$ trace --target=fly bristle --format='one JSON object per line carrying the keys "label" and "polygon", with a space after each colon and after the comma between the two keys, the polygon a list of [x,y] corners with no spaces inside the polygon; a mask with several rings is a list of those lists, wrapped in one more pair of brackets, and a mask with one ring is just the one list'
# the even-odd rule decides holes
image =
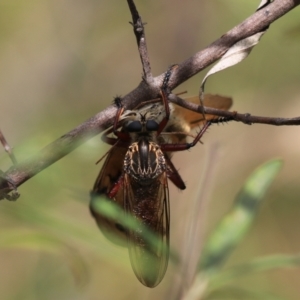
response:
{"label": "fly bristle", "polygon": [[122,100],[121,96],[115,96],[113,100],[113,104],[115,104],[119,109],[122,105]]}
{"label": "fly bristle", "polygon": [[210,123],[215,124],[223,124],[234,120],[233,117],[229,116],[231,117],[220,117],[210,120]]}

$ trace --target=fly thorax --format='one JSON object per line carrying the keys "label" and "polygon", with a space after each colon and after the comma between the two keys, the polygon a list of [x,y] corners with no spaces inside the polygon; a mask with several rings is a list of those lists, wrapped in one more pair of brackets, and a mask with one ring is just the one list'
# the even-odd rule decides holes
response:
{"label": "fly thorax", "polygon": [[158,144],[151,142],[146,138],[142,138],[137,142],[134,143],[129,147],[124,160],[124,172],[129,175],[141,184],[146,184],[158,176],[166,170],[166,164],[164,155],[160,148]]}

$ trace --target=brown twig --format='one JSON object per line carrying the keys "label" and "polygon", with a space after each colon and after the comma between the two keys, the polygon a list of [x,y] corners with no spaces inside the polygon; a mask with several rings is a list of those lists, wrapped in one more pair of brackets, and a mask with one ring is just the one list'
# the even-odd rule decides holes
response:
{"label": "brown twig", "polygon": [[[225,118],[225,120],[232,120],[236,121],[241,122],[248,125],[257,124],[263,124],[279,126],[288,125],[300,125],[300,117],[290,118],[265,117],[261,116],[254,116],[248,113],[238,113],[235,111],[226,111],[208,107],[204,107],[204,114],[210,114]],[[199,105],[189,102],[173,94],[172,93],[169,97],[170,102],[174,103],[181,106],[185,108],[199,113],[199,114],[203,112],[203,106]]]}
{"label": "brown twig", "polygon": [[129,23],[133,25],[134,33],[136,37],[139,52],[142,64],[143,70],[143,78],[148,84],[152,84],[153,82],[153,77],[151,71],[151,67],[148,53],[147,48],[145,35],[144,30],[144,24],[139,14],[133,1],[131,0],[127,0],[128,4],[132,17],[133,22]]}
{"label": "brown twig", "polygon": [[[9,178],[7,176],[1,169],[0,171],[0,179],[1,179],[6,182],[6,187],[1,190],[0,191],[0,199],[6,199],[10,201],[13,201],[19,198],[19,194],[17,190],[16,184]],[[5,150],[8,154],[14,165],[17,164],[17,161],[11,147],[10,146],[4,136],[1,130],[0,131],[0,141],[3,146]],[[13,190],[13,193],[10,195],[7,193]]]}
{"label": "brown twig", "polygon": [[[0,178],[6,182],[8,187],[1,190],[0,191],[0,199],[6,199],[10,201],[14,201],[19,198],[20,195],[17,190],[16,185],[9,177],[8,179],[6,175],[1,169],[0,171]],[[17,164],[17,161],[11,147],[10,146],[4,136],[4,135],[0,129],[0,141],[3,146],[5,150],[8,154],[14,165]],[[11,191],[11,188],[14,192],[10,195],[7,193]]]}
{"label": "brown twig", "polygon": [[10,147],[1,130],[0,131],[0,141],[3,146],[5,150],[8,154],[10,158],[11,159],[13,164],[16,164],[17,162],[17,161],[11,147]]}
{"label": "brown twig", "polygon": [[[300,4],[300,0],[276,0],[265,8],[260,10],[240,24],[225,34],[205,49],[197,53],[179,64],[170,81],[169,86],[171,90],[208,66],[217,60],[234,44],[238,41],[259,32],[264,28]],[[85,141],[99,133],[104,129],[112,125],[116,112],[116,107],[112,105],[107,108],[44,148],[38,153],[32,157],[11,167],[0,179],[0,190],[7,192],[13,190],[5,178],[9,178],[17,187],[50,165],[63,157]],[[159,75],[153,79],[153,83],[149,84],[147,80],[150,78],[150,63],[148,67],[147,52],[145,52],[145,57],[141,57],[145,75],[148,79],[141,81],[137,88],[132,91],[122,98],[122,103],[126,109],[131,109],[137,106],[140,102],[154,99],[159,97],[160,87],[164,74]],[[299,125],[298,118],[294,119],[277,119],[271,124],[270,118],[258,117],[209,109],[206,108],[205,112],[217,115],[227,117],[229,113],[235,116],[235,120],[239,121],[257,123],[280,125]],[[140,48],[146,49],[144,35],[144,31],[137,39]],[[133,1],[128,1],[129,5],[133,4]]]}

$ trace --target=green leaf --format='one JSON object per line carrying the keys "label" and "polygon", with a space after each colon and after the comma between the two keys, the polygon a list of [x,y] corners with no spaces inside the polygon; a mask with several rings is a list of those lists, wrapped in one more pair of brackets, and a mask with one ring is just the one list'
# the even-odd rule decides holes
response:
{"label": "green leaf", "polygon": [[239,193],[233,206],[230,212],[222,219],[217,227],[212,234],[204,247],[198,268],[199,271],[207,273],[213,273],[218,269],[219,269],[232,251],[242,240],[248,231],[253,222],[265,194],[280,169],[282,165],[282,161],[277,159],[266,163],[253,172],[253,173],[248,179]]}
{"label": "green leaf", "polygon": [[254,273],[262,272],[275,269],[284,268],[295,268],[300,266],[300,254],[294,255],[284,255],[276,254],[278,255],[273,255],[255,259],[255,260],[230,268],[219,273],[214,277],[210,284],[210,289],[215,289],[223,285],[233,281],[241,277],[241,276],[245,276]]}
{"label": "green leaf", "polygon": [[62,256],[64,261],[69,268],[73,276],[76,285],[84,285],[87,283],[86,280],[88,278],[86,265],[83,259],[76,249],[67,245],[64,241],[57,238],[49,234],[34,232],[26,231],[18,229],[12,229],[0,234],[0,250],[21,248],[26,249],[30,251],[41,251],[44,253],[48,253],[52,255],[57,255]]}
{"label": "green leaf", "polygon": [[[134,230],[139,227],[143,233],[143,237],[155,248],[157,248],[157,244],[161,244],[161,239],[153,232],[149,228],[142,224],[139,220],[128,214],[124,212],[123,208],[111,201],[107,201],[105,197],[104,198],[97,196],[94,200],[92,205],[95,210],[104,216],[115,221],[119,224],[128,229]],[[170,259],[175,263],[179,262],[178,254],[170,249]]]}
{"label": "green leaf", "polygon": [[[101,243],[101,234],[96,230],[91,230],[91,227],[87,224],[79,222],[75,222],[73,217],[70,215],[60,214],[57,210],[57,206],[55,210],[46,206],[40,205],[29,206],[24,203],[18,203],[18,206],[9,206],[7,205],[2,208],[2,212],[18,221],[22,220],[22,224],[27,228],[43,230],[52,234],[67,243],[73,240],[81,243],[81,245],[85,245],[97,255],[106,256],[112,263],[125,266],[124,256],[120,255],[117,248],[113,248],[109,246],[109,243]],[[4,233],[3,231],[0,236],[0,248],[1,246],[1,240]]]}
{"label": "green leaf", "polygon": [[198,266],[198,273],[193,284],[190,288],[184,299],[189,300],[200,299],[208,290],[210,283],[232,251],[242,240],[253,223],[259,207],[269,187],[274,180],[282,165],[282,161],[278,159],[274,159],[264,164],[254,171],[247,180],[242,189],[237,196],[236,201],[227,215],[221,220],[205,245]]}
{"label": "green leaf", "polygon": [[227,300],[236,300],[234,299],[241,300],[239,299],[248,300],[286,300],[286,298],[284,298],[264,290],[259,290],[255,289],[255,291],[251,285],[247,288],[241,288],[235,285],[231,286],[227,286],[222,288],[220,288],[217,290],[213,290],[209,295],[205,296],[204,300],[214,300],[218,299]]}

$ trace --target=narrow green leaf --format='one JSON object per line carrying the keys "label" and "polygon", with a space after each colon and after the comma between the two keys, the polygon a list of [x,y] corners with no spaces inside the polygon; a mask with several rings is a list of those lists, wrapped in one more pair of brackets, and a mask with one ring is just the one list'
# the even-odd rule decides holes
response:
{"label": "narrow green leaf", "polygon": [[209,238],[204,247],[198,266],[198,273],[193,284],[188,291],[184,299],[191,300],[200,299],[207,292],[211,282],[232,251],[242,240],[252,224],[265,194],[282,166],[282,161],[278,159],[274,159],[264,164],[254,171],[247,180],[242,189],[239,193],[234,204],[229,212],[220,222]]}
{"label": "narrow green leaf", "polygon": [[241,277],[242,276],[246,276],[253,273],[263,272],[265,271],[282,268],[295,268],[300,266],[300,254],[292,255],[284,255],[276,254],[278,255],[273,255],[255,259],[255,260],[230,268],[219,273],[214,276],[210,283],[210,289],[213,290],[220,287]]}
{"label": "narrow green leaf", "polygon": [[18,229],[12,229],[0,235],[0,250],[9,249],[15,249],[17,248],[26,249],[30,251],[41,251],[44,253],[48,253],[52,255],[57,255],[62,256],[69,268],[77,285],[81,285],[81,286],[86,284],[87,274],[87,269],[84,261],[80,255],[75,248],[69,246],[63,241],[49,234],[42,233],[36,232],[31,232]]}
{"label": "narrow green leaf", "polygon": [[[159,237],[147,227],[145,225],[141,224],[139,220],[132,216],[124,212],[123,208],[122,208],[111,201],[103,201],[103,198],[99,197],[96,197],[93,202],[93,208],[98,212],[104,216],[113,220],[114,220],[125,228],[135,230],[136,228],[140,228],[142,230],[144,238],[155,248],[157,248],[156,244],[161,244],[161,241]],[[179,261],[178,255],[170,249],[170,257],[173,262],[176,263]]]}
{"label": "narrow green leaf", "polygon": [[63,242],[53,236],[47,235],[41,233],[25,231],[18,229],[12,229],[0,234],[0,250],[8,248],[18,248],[16,247],[26,248],[30,250],[44,250],[51,253],[57,252],[60,247],[61,249]]}
{"label": "narrow green leaf", "polygon": [[135,230],[134,229],[138,227],[143,227],[143,232],[144,230],[145,234],[148,238],[153,244],[155,241],[156,237],[153,232],[152,232],[146,227],[141,225],[139,221],[133,217],[127,214],[125,214],[124,210],[122,208],[111,201],[106,201],[106,198],[104,202],[101,197],[97,197],[93,202],[93,207],[100,213],[104,216],[113,220],[114,220],[126,228]]}
{"label": "narrow green leaf", "polygon": [[252,224],[257,213],[259,207],[267,190],[282,166],[282,161],[277,159],[268,162],[259,167],[248,179],[242,189],[239,193],[233,206],[230,212],[222,219],[217,227],[212,234],[204,247],[198,268],[199,271],[207,273],[213,273],[218,269],[219,269],[232,251],[242,240]]}
{"label": "narrow green leaf", "polygon": [[[53,233],[54,236],[58,236],[59,238],[67,243],[72,240],[79,241],[82,245],[86,245],[98,255],[105,256],[114,263],[120,265],[127,265],[124,261],[124,256],[122,256],[116,247],[110,247],[108,243],[101,243],[101,234],[96,230],[91,230],[90,226],[84,223],[74,222],[74,218],[71,216],[58,214],[57,210],[49,209],[49,207],[39,206],[31,206],[19,204],[18,207],[5,206],[3,211],[8,215],[18,220],[22,220],[22,222],[27,228],[44,229],[48,232]],[[0,236],[0,243],[4,233],[3,231]]]}
{"label": "narrow green leaf", "polygon": [[263,290],[259,290],[255,289],[255,291],[252,286],[250,286],[246,288],[242,288],[235,285],[231,286],[225,286],[222,288],[217,289],[219,290],[214,290],[210,293],[203,299],[208,300],[213,300],[217,299],[228,300],[241,300],[239,299],[248,300],[285,300],[287,299],[277,295],[275,295],[268,291]]}

